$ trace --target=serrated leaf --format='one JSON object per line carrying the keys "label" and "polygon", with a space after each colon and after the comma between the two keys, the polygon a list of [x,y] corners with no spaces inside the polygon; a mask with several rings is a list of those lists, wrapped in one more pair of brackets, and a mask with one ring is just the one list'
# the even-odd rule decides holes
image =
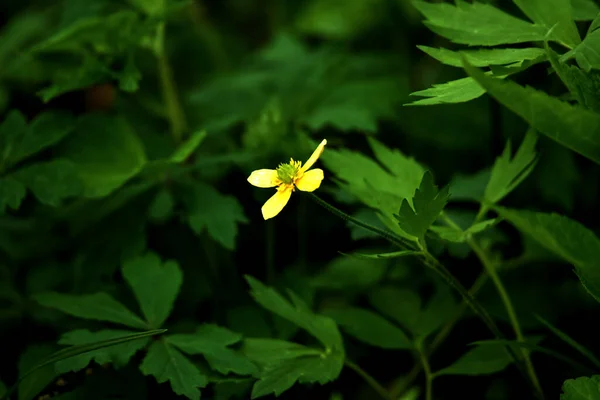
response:
{"label": "serrated leaf", "polygon": [[523,12],[529,18],[537,25],[545,27],[547,31],[552,39],[571,48],[579,44],[581,41],[578,31],[572,16],[572,6],[569,0],[512,0]]}
{"label": "serrated leaf", "polygon": [[511,192],[531,173],[537,162],[536,157],[535,146],[537,142],[537,135],[533,130],[529,130],[515,155],[511,159],[511,147],[510,140],[507,144],[502,155],[497,158],[492,169],[490,177],[484,193],[484,199],[491,203],[496,203],[500,201]]}
{"label": "serrated leaf", "polygon": [[553,68],[575,99],[583,106],[596,112],[600,112],[600,81],[600,71],[594,71],[584,72],[575,66],[571,66],[560,61],[558,55],[546,44],[546,50],[548,54],[548,58]]}
{"label": "serrated leaf", "polygon": [[325,315],[329,316],[339,324],[345,332],[359,340],[370,345],[387,349],[412,349],[412,343],[403,331],[381,316],[366,309],[347,307],[349,308],[331,309],[324,311]]}
{"label": "serrated leaf", "polygon": [[560,396],[560,400],[600,400],[600,375],[594,375],[590,377],[581,377],[564,381],[562,388],[562,393]]}
{"label": "serrated leaf", "polygon": [[52,346],[35,344],[27,347],[19,358],[18,366],[19,376],[24,377],[19,383],[18,388],[18,400],[32,400],[37,395],[58,376],[52,365],[47,365],[26,376],[27,371],[35,367],[38,363],[51,354],[54,350]]}
{"label": "serrated leaf", "polygon": [[339,350],[343,349],[342,340],[340,333],[334,321],[327,317],[315,314],[307,310],[293,306],[289,301],[282,296],[274,289],[264,285],[259,281],[247,275],[245,277],[251,288],[251,294],[255,301],[268,310],[304,329],[320,341],[326,348]]}
{"label": "serrated leaf", "polygon": [[582,42],[576,47],[562,57],[570,57],[574,56],[577,63],[584,71],[588,72],[593,69],[600,69],[600,54],[597,52],[600,45],[600,29],[597,29],[597,21],[600,21],[597,17],[594,21],[596,24],[596,29],[590,30]]}
{"label": "serrated leaf", "polygon": [[84,184],[80,177],[77,165],[67,159],[56,159],[51,161],[36,163],[21,169],[11,175],[29,189],[41,203],[56,207],[60,205],[62,201],[70,197],[81,195],[84,190]]}
{"label": "serrated leaf", "polygon": [[443,210],[449,198],[449,186],[439,190],[434,183],[432,174],[427,170],[423,176],[420,186],[415,192],[413,199],[413,208],[406,199],[403,200],[399,211],[395,216],[401,229],[405,232],[423,241],[426,232]]}
{"label": "serrated leaf", "polygon": [[159,257],[154,253],[148,253],[143,256],[138,257],[123,264],[122,273],[124,278],[132,289],[149,326],[153,328],[157,328],[161,327],[171,313],[175,300],[179,292],[183,279],[182,271],[177,263],[170,260],[163,263]]}
{"label": "serrated leaf", "polygon": [[146,356],[140,365],[140,369],[145,376],[151,375],[154,376],[158,383],[163,383],[168,381],[174,393],[184,396],[192,400],[200,400],[200,390],[197,388],[204,388],[208,383],[208,378],[202,374],[196,366],[175,348],[164,341],[160,340],[153,343],[150,347]]}
{"label": "serrated leaf", "polygon": [[513,360],[503,345],[480,345],[475,347],[467,352],[451,365],[436,372],[434,376],[449,375],[490,375],[501,371],[511,364]]}
{"label": "serrated leaf", "polygon": [[7,207],[8,207],[14,210],[18,209],[26,195],[26,189],[24,185],[13,177],[8,176],[0,178],[0,215],[4,213]]}
{"label": "serrated leaf", "polygon": [[251,360],[260,365],[266,365],[277,364],[283,361],[306,356],[318,356],[322,354],[321,350],[304,346],[299,344],[278,339],[273,339],[253,338],[251,339],[244,339],[243,343],[242,352]]}
{"label": "serrated leaf", "polygon": [[184,143],[180,145],[170,157],[170,161],[177,163],[181,163],[188,159],[199,146],[205,138],[207,134],[206,130],[201,130],[193,133]]}
{"label": "serrated leaf", "polygon": [[600,115],[579,107],[568,104],[537,90],[527,87],[523,87],[513,82],[501,80],[489,77],[477,69],[465,64],[464,68],[490,95],[526,121],[535,129],[561,144],[591,159],[600,164]]}
{"label": "serrated leaf", "polygon": [[597,16],[600,11],[600,7],[596,4],[594,0],[571,0],[572,13],[574,20],[579,21],[586,21],[593,20]]}
{"label": "serrated leaf", "polygon": [[102,292],[86,295],[76,295],[64,294],[53,292],[47,292],[34,295],[34,299],[43,306],[57,309],[63,312],[76,317],[87,319],[111,322],[139,329],[147,329],[147,324],[123,305],[107,294]]}
{"label": "serrated leaf", "polygon": [[426,46],[416,46],[422,51],[444,64],[461,68],[463,67],[462,56],[472,65],[476,67],[486,67],[492,65],[501,65],[519,63],[526,60],[531,61],[545,58],[545,53],[543,49],[537,48],[528,48],[518,49],[514,48],[494,49],[484,49],[453,51],[443,48],[434,48]]}
{"label": "serrated leaf", "polygon": [[521,231],[529,235],[541,245],[573,265],[584,287],[600,303],[600,269],[597,262],[597,256],[600,252],[600,241],[594,233],[578,222],[561,215],[545,213],[494,207],[498,214],[514,225]]}
{"label": "serrated leaf", "polygon": [[480,87],[474,79],[468,77],[439,84],[434,84],[432,88],[427,89],[411,93],[410,96],[417,96],[428,97],[425,99],[420,99],[406,105],[413,105],[411,106],[422,105],[449,104],[467,102],[482,96],[486,91]]}
{"label": "serrated leaf", "polygon": [[221,194],[211,186],[201,182],[196,182],[193,187],[190,187],[185,200],[188,211],[188,222],[193,231],[197,234],[201,234],[205,229],[212,238],[226,248],[232,250],[235,248],[235,241],[238,230],[238,224],[248,222],[241,205],[235,197]]}
{"label": "serrated leaf", "polygon": [[444,3],[429,3],[422,1],[413,1],[414,6],[426,17],[425,25],[434,32],[459,44],[491,46],[544,40],[546,29],[512,16],[496,8],[491,5],[477,2],[471,3],[460,1],[455,5]]}
{"label": "serrated leaf", "polygon": [[80,120],[75,132],[59,146],[59,154],[75,164],[84,185],[84,196],[93,198],[106,196],[124,184],[142,170],[146,162],[145,150],[141,141],[131,126],[124,119],[97,114],[90,114]]}
{"label": "serrated leaf", "polygon": [[202,354],[213,369],[223,374],[227,374],[231,372],[241,375],[255,375],[258,371],[256,366],[247,358],[242,354],[226,346],[234,344],[241,340],[241,335],[233,332],[225,328],[210,324],[206,324],[197,329],[196,334],[179,334],[167,336],[166,340],[186,353],[191,355]]}
{"label": "serrated leaf", "polygon": [[[106,348],[86,353],[60,361],[55,364],[55,368],[58,373],[62,374],[73,371],[78,371],[88,366],[92,360],[101,365],[107,363],[114,363],[118,368],[126,365],[136,352],[145,347],[149,342],[149,337],[143,337],[138,339]],[[68,332],[62,335],[58,343],[64,345],[82,345],[94,343],[110,339],[114,339],[127,336],[136,332],[121,330],[104,330],[93,332],[83,329]]]}

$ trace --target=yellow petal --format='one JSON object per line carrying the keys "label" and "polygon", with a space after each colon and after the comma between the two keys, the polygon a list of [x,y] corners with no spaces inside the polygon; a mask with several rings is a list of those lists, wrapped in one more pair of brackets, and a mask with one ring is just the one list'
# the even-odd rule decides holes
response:
{"label": "yellow petal", "polygon": [[292,192],[293,186],[283,185],[278,188],[276,193],[265,203],[261,209],[263,217],[266,220],[275,217],[282,210],[289,200]]}
{"label": "yellow petal", "polygon": [[253,171],[247,180],[251,184],[257,187],[266,188],[272,187],[276,186],[281,183],[278,178],[276,170],[268,169],[261,169]]}
{"label": "yellow petal", "polygon": [[315,190],[320,186],[321,182],[324,178],[324,174],[322,169],[314,169],[304,173],[302,177],[295,182],[297,188],[302,191],[311,192]]}
{"label": "yellow petal", "polygon": [[324,148],[327,143],[327,139],[324,139],[306,162],[302,167],[301,170],[303,171],[307,171],[316,162],[323,152]]}

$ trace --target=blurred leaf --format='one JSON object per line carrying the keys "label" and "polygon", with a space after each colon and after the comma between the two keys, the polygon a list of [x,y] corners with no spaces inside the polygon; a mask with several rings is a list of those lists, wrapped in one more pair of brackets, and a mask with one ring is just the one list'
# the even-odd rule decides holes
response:
{"label": "blurred leaf", "polygon": [[81,195],[84,189],[76,164],[66,159],[55,159],[51,161],[37,163],[23,168],[11,175],[29,189],[41,203],[53,206],[59,206],[64,199],[75,196]]}
{"label": "blurred leaf", "polygon": [[251,389],[253,383],[251,379],[243,379],[238,378],[234,379],[228,379],[216,382],[215,381],[214,388],[214,400],[226,400],[247,398]]}
{"label": "blurred leaf", "polygon": [[590,377],[581,377],[574,379],[568,379],[564,381],[562,388],[562,393],[560,396],[560,400],[600,400],[600,375],[594,375]]}
{"label": "blurred leaf", "polygon": [[446,240],[451,242],[462,243],[466,242],[472,235],[482,232],[492,227],[498,223],[500,219],[496,218],[496,219],[485,220],[474,224],[465,230],[458,230],[454,227],[442,226],[431,226],[431,230],[437,234],[441,239]]}
{"label": "blurred leaf", "polygon": [[472,175],[455,174],[450,184],[450,188],[449,190],[451,194],[449,201],[474,201],[479,202],[483,199],[485,190],[490,178],[491,171],[486,168]]}
{"label": "blurred leaf", "polygon": [[[89,352],[63,360],[59,361],[55,364],[56,371],[61,374],[73,371],[78,371],[88,366],[93,359],[99,365],[107,363],[113,363],[120,367],[125,366],[135,354],[149,343],[149,337],[142,337],[142,338],[113,346]],[[114,339],[137,333],[132,331],[120,330],[104,330],[93,332],[83,329],[66,332],[62,335],[58,343],[64,345],[83,345],[90,344],[110,339]]]}
{"label": "blurred leaf", "polygon": [[440,329],[453,318],[455,318],[459,309],[459,304],[453,296],[452,290],[446,285],[439,284],[435,292],[422,309],[418,326],[415,332],[416,335],[427,336]]}
{"label": "blurred leaf", "polygon": [[18,209],[26,195],[26,189],[24,185],[13,177],[8,176],[0,179],[0,215],[4,213],[7,206],[14,210]]}
{"label": "blurred leaf", "polygon": [[509,140],[502,155],[497,158],[492,169],[490,179],[486,187],[484,195],[485,200],[491,203],[496,203],[500,201],[511,192],[531,173],[537,162],[535,147],[537,140],[537,136],[534,130],[529,130],[525,136],[521,145],[511,160],[511,144]]}
{"label": "blurred leaf", "polygon": [[207,134],[204,130],[194,132],[183,144],[181,144],[171,156],[170,161],[177,163],[181,163],[187,160],[194,152],[199,146],[205,138]]}
{"label": "blurred leaf", "polygon": [[592,0],[571,0],[572,12],[573,18],[577,21],[584,21],[593,20],[597,16],[600,11],[600,7]]}
{"label": "blurred leaf", "polygon": [[238,224],[249,222],[244,214],[243,208],[235,197],[221,194],[211,186],[202,182],[196,182],[193,187],[187,187],[187,196],[184,200],[188,210],[188,223],[194,232],[199,235],[206,229],[209,235],[227,249],[231,250],[235,249],[235,242],[238,231]]}
{"label": "blurred leaf", "polygon": [[574,21],[572,17],[572,6],[569,0],[512,0],[536,25],[545,27],[551,38],[556,41],[572,48],[580,43],[581,39]]}
{"label": "blurred leaf", "polygon": [[513,82],[501,80],[489,77],[477,69],[465,64],[465,70],[494,98],[528,122],[533,128],[561,144],[593,160],[600,164],[600,116],[588,110],[561,101],[544,93],[528,87],[522,87]]}
{"label": "blurred leaf", "polygon": [[268,310],[304,329],[316,338],[328,349],[343,351],[342,337],[334,321],[327,317],[315,314],[303,307],[296,301],[293,305],[276,291],[269,287],[264,285],[259,281],[247,275],[245,277],[251,288],[251,294],[255,301]]}
{"label": "blurred leaf", "polygon": [[512,359],[504,345],[480,345],[473,348],[467,352],[451,365],[436,372],[434,376],[449,375],[488,375],[503,371],[506,367],[512,363]]}
{"label": "blurred leaf", "polygon": [[419,239],[420,243],[424,243],[424,235],[443,210],[449,199],[449,186],[439,190],[434,183],[432,174],[426,170],[419,187],[414,194],[413,201],[414,211],[407,199],[403,199],[399,212],[395,216],[401,229],[405,232]]}
{"label": "blurred leaf", "polygon": [[325,310],[325,315],[329,316],[339,324],[345,332],[359,340],[370,345],[387,349],[410,349],[413,347],[411,341],[401,329],[395,326],[384,318],[375,313],[366,309],[347,307],[349,308],[331,309]]}
{"label": "blurred leaf", "polygon": [[19,142],[26,135],[27,127],[27,123],[24,116],[17,110],[11,110],[0,125],[0,164],[3,169],[10,166],[10,161],[12,154],[16,146],[18,149]]}
{"label": "blurred leaf", "polygon": [[208,383],[208,378],[202,374],[198,368],[175,348],[162,340],[153,342],[139,368],[145,376],[151,375],[155,377],[158,383],[163,383],[169,381],[172,389],[176,394],[184,396],[192,400],[200,400],[200,390],[197,388],[204,388]]}
{"label": "blurred leaf", "polygon": [[527,60],[534,61],[532,60],[545,59],[545,53],[543,49],[537,48],[528,48],[518,49],[514,48],[492,49],[462,50],[459,52],[450,50],[443,48],[434,48],[426,46],[416,46],[422,51],[444,64],[461,68],[463,67],[462,56],[472,65],[476,67],[484,67],[492,65],[501,65],[519,63]]}
{"label": "blurred leaf", "polygon": [[419,322],[421,311],[421,299],[415,291],[408,289],[401,289],[390,286],[384,286],[375,289],[369,293],[369,302],[377,311],[390,318],[411,332],[417,332],[419,329]]}
{"label": "blurred leaf", "polygon": [[226,346],[238,343],[242,336],[219,326],[210,324],[204,324],[193,334],[184,334],[170,335],[166,339],[169,343],[177,347],[184,352],[191,355],[202,354],[211,367],[213,369],[225,375],[231,372],[241,375],[253,375],[258,372],[257,367],[242,354]]}
{"label": "blurred leaf", "polygon": [[76,131],[61,145],[60,154],[75,163],[84,184],[84,196],[93,198],[106,196],[121,186],[134,176],[141,171],[147,160],[142,143],[132,128],[121,118],[95,114],[89,114],[81,119]]}
{"label": "blurred leaf", "polygon": [[383,260],[416,255],[420,255],[423,253],[419,251],[406,250],[402,250],[402,251],[383,253],[370,254],[362,253],[354,252],[356,253],[343,254],[350,257],[355,257],[365,259],[376,259]]}
{"label": "blurred leaf", "polygon": [[[386,228],[381,222],[377,215],[373,210],[367,208],[363,208],[358,211],[351,216],[356,219],[357,219],[376,227],[382,229]],[[352,240],[379,238],[379,235],[363,228],[358,226],[351,222],[347,222],[347,226],[350,230]]]}
{"label": "blurred leaf", "polygon": [[529,235],[543,246],[574,266],[576,272],[584,287],[600,303],[600,270],[597,263],[597,254],[600,254],[600,241],[594,233],[576,221],[562,215],[494,207],[498,214],[517,227],[521,231]]}
{"label": "blurred leaf", "polygon": [[171,312],[183,281],[182,272],[178,264],[174,261],[169,260],[163,263],[159,257],[154,253],[148,253],[143,256],[138,257],[125,263],[122,268],[122,272],[123,276],[133,291],[149,326],[152,328],[160,328],[167,319]]}
{"label": "blurred leaf", "polygon": [[128,0],[129,3],[151,16],[155,16],[161,14],[165,10],[166,4],[171,2],[167,2],[164,0]]}
{"label": "blurred leaf", "polygon": [[237,307],[230,308],[227,313],[227,326],[237,332],[240,332],[245,338],[263,337],[267,337],[271,336],[271,330],[267,320],[269,316],[267,311],[254,304],[248,304]]}
{"label": "blurred leaf", "polygon": [[331,289],[336,290],[355,289],[365,288],[375,284],[384,276],[386,269],[386,264],[379,262],[358,259],[354,257],[342,256],[334,259],[328,263],[326,267],[313,277],[311,284],[318,289]]}
{"label": "blurred leaf", "polygon": [[175,200],[172,192],[165,188],[163,188],[157,192],[149,208],[149,218],[154,222],[159,223],[163,223],[169,220],[173,216],[175,205]]}
{"label": "blurred leaf", "polygon": [[7,388],[5,384],[1,381],[0,382],[0,397],[6,396],[5,395],[7,391]]}
{"label": "blurred leaf", "polygon": [[431,3],[417,0],[412,3],[426,18],[425,25],[438,35],[445,37],[456,43],[461,44],[491,46],[544,40],[547,29],[514,17],[488,4],[476,2],[474,3],[460,2],[456,5],[445,3]]}
{"label": "blurred leaf", "polygon": [[[54,369],[53,365],[46,365],[25,377],[19,382],[18,389],[18,400],[30,400],[35,399],[37,395],[58,376]],[[33,344],[27,347],[20,357],[18,365],[19,376],[22,377],[30,370],[36,366],[41,361],[53,352],[53,347],[48,345]]]}
{"label": "blurred leaf", "polygon": [[124,325],[138,329],[147,329],[147,324],[108,294],[102,292],[88,295],[76,295],[64,294],[53,292],[47,292],[34,295],[34,299],[43,306],[57,309],[63,312],[76,317],[95,320],[111,322]]}

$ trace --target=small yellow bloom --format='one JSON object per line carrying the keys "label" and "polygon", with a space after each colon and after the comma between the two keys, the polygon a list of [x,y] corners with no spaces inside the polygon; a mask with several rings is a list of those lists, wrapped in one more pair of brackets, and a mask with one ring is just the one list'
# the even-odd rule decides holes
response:
{"label": "small yellow bloom", "polygon": [[264,188],[277,187],[277,192],[265,203],[261,209],[264,220],[275,217],[282,210],[289,200],[293,191],[297,188],[302,191],[311,192],[318,189],[324,177],[323,170],[319,169],[315,169],[309,170],[315,163],[323,152],[327,140],[324,139],[303,166],[301,162],[291,159],[289,163],[280,165],[277,169],[262,169],[253,171],[248,178],[248,182],[254,186]]}

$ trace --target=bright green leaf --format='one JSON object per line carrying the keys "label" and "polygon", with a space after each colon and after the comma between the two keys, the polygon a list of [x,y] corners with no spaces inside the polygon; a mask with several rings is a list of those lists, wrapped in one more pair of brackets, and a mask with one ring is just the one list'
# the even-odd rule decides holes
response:
{"label": "bright green leaf", "polygon": [[600,400],[600,375],[594,375],[590,377],[581,377],[564,381],[562,388],[562,393],[560,396],[560,400]]}
{"label": "bright green leaf", "polygon": [[512,0],[536,25],[545,27],[550,33],[551,38],[556,41],[572,48],[580,43],[581,39],[574,21],[572,17],[572,6],[569,0]]}
{"label": "bright green leaf", "polygon": [[345,332],[359,340],[364,342],[370,345],[387,349],[408,349],[412,348],[412,343],[401,329],[395,326],[384,318],[375,313],[365,309],[348,307],[350,308],[330,309],[323,312],[333,319],[342,327]]}
{"label": "bright green leaf", "polygon": [[181,163],[188,159],[199,146],[205,138],[207,134],[205,130],[201,130],[193,133],[184,143],[180,145],[170,157],[170,161],[177,163]]}
{"label": "bright green leaf", "polygon": [[480,87],[474,79],[468,77],[439,84],[434,84],[432,88],[427,89],[411,93],[410,96],[417,96],[428,97],[425,99],[420,99],[406,105],[424,105],[447,104],[467,102],[482,96],[486,91]]}
{"label": "bright green leaf", "polygon": [[140,369],[145,376],[151,375],[155,377],[158,383],[169,382],[174,393],[184,396],[192,400],[200,400],[200,390],[197,388],[204,388],[208,383],[208,378],[202,374],[198,368],[175,348],[164,341],[160,340],[154,342],[150,347],[147,354],[141,364]]}
{"label": "bright green leaf", "polygon": [[561,215],[494,207],[498,214],[514,225],[521,231],[529,235],[544,247],[575,266],[576,272],[585,288],[600,303],[600,269],[597,262],[597,256],[600,252],[600,241],[594,233],[578,222]]}
{"label": "bright green leaf", "polygon": [[454,5],[446,3],[430,3],[418,0],[412,3],[426,18],[425,25],[434,32],[441,36],[445,37],[456,43],[461,44],[491,46],[544,40],[545,35],[547,30],[543,28],[512,16],[488,4],[478,2],[470,3],[461,1]]}
{"label": "bright green leaf", "polygon": [[414,210],[406,199],[403,200],[399,211],[395,216],[401,229],[405,232],[417,238],[422,242],[427,231],[443,210],[449,199],[449,186],[439,190],[434,183],[432,174],[428,170],[423,176],[420,186],[415,192],[413,199]]}
{"label": "bright green leaf", "polygon": [[213,369],[223,374],[227,374],[231,372],[241,375],[252,375],[257,373],[256,366],[240,353],[228,347],[226,347],[241,340],[241,335],[237,334],[219,326],[209,324],[205,324],[198,329],[195,334],[179,334],[167,336],[166,340],[186,353],[191,355],[202,354]]}
{"label": "bright green leaf", "polygon": [[572,9],[572,13],[574,20],[579,21],[588,21],[593,20],[597,16],[600,11],[600,7],[595,2],[595,0],[571,0]]}
{"label": "bright green leaf", "polygon": [[559,100],[544,93],[528,87],[523,87],[513,82],[501,80],[489,77],[477,69],[465,64],[465,70],[485,88],[487,92],[497,100],[526,121],[535,129],[561,144],[591,159],[600,164],[600,115],[579,107]]}
{"label": "bright green leaf", "polygon": [[[134,355],[138,351],[145,347],[149,342],[149,337],[142,337],[142,338],[102,349],[96,350],[63,360],[59,361],[55,364],[56,371],[62,374],[73,371],[78,371],[88,366],[93,359],[97,364],[113,363],[120,367],[126,365]],[[93,332],[86,330],[73,330],[62,335],[58,343],[64,345],[81,345],[94,343],[105,340],[118,338],[135,333],[135,332],[123,330],[104,330]]]}
{"label": "bright green leaf", "polygon": [[514,48],[494,49],[485,49],[453,51],[443,48],[434,48],[426,46],[416,46],[421,50],[442,63],[448,65],[461,68],[463,67],[462,56],[472,65],[476,67],[486,67],[492,65],[501,65],[517,63],[542,59],[545,59],[545,53],[543,49],[537,48],[528,48],[518,49]]}
{"label": "bright green leaf", "polygon": [[19,372],[19,376],[24,378],[19,382],[18,389],[18,400],[30,400],[35,399],[37,395],[58,376],[52,365],[48,365],[33,372],[24,377],[28,371],[35,367],[38,363],[53,352],[53,347],[46,345],[31,345],[20,355],[18,366]]}
{"label": "bright green leaf", "polygon": [[53,206],[59,206],[64,199],[80,195],[84,191],[84,186],[79,174],[76,164],[66,159],[56,159],[51,161],[32,164],[21,169],[11,175],[29,189],[41,203]]}
{"label": "bright green leaf", "polygon": [[157,328],[161,327],[171,313],[175,300],[179,292],[183,279],[182,272],[179,266],[176,262],[170,260],[163,263],[159,257],[153,253],[147,253],[146,255],[135,258],[125,263],[122,268],[122,272],[123,276],[133,291],[149,326],[153,328]]}
{"label": "bright green leaf", "polygon": [[327,317],[315,314],[309,311],[292,304],[275,290],[269,287],[264,285],[259,281],[249,276],[245,277],[251,288],[251,294],[255,301],[265,308],[311,333],[316,338],[327,348],[340,350],[343,349],[342,340],[340,333],[334,321]]}
{"label": "bright green leaf", "polygon": [[146,162],[145,150],[141,141],[131,126],[124,119],[97,114],[90,114],[80,120],[76,130],[60,147],[60,155],[65,158],[71,160],[76,166],[84,186],[84,196],[93,198],[106,196],[124,184],[142,170]]}
{"label": "bright green leaf", "polygon": [[243,208],[235,197],[221,194],[211,186],[201,182],[196,182],[193,187],[189,187],[188,196],[184,199],[187,205],[188,211],[188,222],[193,231],[197,234],[201,234],[205,228],[210,236],[224,247],[231,250],[235,249],[235,241],[238,230],[238,224],[249,222],[244,214]]}
{"label": "bright green leaf", "polygon": [[147,329],[147,324],[108,294],[102,292],[88,295],[76,295],[64,294],[53,292],[47,292],[35,295],[34,299],[43,306],[57,309],[63,312],[76,317],[82,318],[116,323],[139,329]]}
{"label": "bright green leaf", "polygon": [[[593,69],[600,69],[600,55],[598,51],[600,44],[600,29],[594,29],[589,32],[584,39],[578,46],[568,53],[563,56],[565,57],[570,56],[574,56],[578,64],[584,71],[588,72]],[[596,18],[595,22],[600,20]]]}
{"label": "bright green leaf", "polygon": [[537,136],[535,132],[530,129],[527,133],[521,145],[511,160],[511,145],[510,140],[507,144],[502,155],[497,158],[492,169],[490,179],[486,187],[484,198],[491,203],[496,203],[500,201],[511,192],[531,173],[537,162],[536,157],[535,147],[537,140]]}

